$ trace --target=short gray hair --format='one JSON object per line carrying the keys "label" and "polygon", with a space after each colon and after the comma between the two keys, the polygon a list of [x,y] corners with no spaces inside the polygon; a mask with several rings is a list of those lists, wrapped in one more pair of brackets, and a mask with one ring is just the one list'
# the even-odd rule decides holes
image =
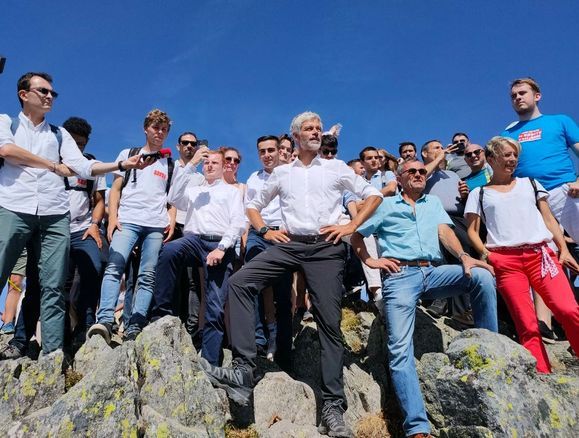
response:
{"label": "short gray hair", "polygon": [[403,171],[405,165],[416,162],[422,163],[421,161],[415,158],[405,161],[404,161],[398,165],[397,170],[397,175],[401,175]]}
{"label": "short gray hair", "polygon": [[290,128],[290,135],[296,134],[300,131],[302,124],[306,121],[312,119],[316,119],[320,121],[320,125],[322,123],[321,118],[318,114],[310,111],[305,112],[301,113],[294,117],[291,123]]}

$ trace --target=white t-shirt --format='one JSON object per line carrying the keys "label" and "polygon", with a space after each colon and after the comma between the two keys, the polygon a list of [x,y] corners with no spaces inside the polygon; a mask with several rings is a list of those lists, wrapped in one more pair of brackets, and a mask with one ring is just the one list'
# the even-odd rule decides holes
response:
{"label": "white t-shirt", "polygon": [[[129,223],[142,226],[150,227],[165,228],[169,223],[169,219],[167,211],[167,201],[166,186],[168,175],[168,168],[167,159],[164,158],[157,161],[153,164],[141,170],[136,169],[136,182],[133,182],[135,170],[132,170],[127,184],[122,190],[120,204],[118,212],[118,218],[120,223]],[[128,159],[130,149],[123,149],[115,160],[115,162]],[[124,177],[125,173],[117,170],[113,174]]]}
{"label": "white t-shirt", "polygon": [[[89,207],[90,207],[89,196],[92,197],[92,193],[90,194],[83,190],[69,190],[69,199],[71,219],[70,226],[70,232],[72,233],[87,229],[90,225],[92,217],[92,212]],[[69,177],[68,181],[70,188],[78,187],[86,189],[88,180],[76,177]],[[107,189],[106,182],[104,177],[98,177],[94,179],[93,192],[97,191],[103,191]]]}
{"label": "white t-shirt", "polygon": [[[465,209],[465,214],[474,213],[484,219],[488,233],[487,238],[487,247],[512,247],[551,241],[553,237],[552,233],[548,230],[537,207],[533,188],[529,178],[516,178],[515,186],[508,192],[504,193],[486,187],[484,188],[483,203],[484,217],[481,213],[479,200],[480,187],[470,192]],[[539,182],[535,181],[538,190],[537,199],[548,198],[548,194]]]}

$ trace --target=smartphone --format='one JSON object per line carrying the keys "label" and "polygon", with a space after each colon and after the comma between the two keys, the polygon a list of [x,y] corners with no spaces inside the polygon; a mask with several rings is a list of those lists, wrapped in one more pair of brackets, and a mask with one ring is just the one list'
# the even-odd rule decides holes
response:
{"label": "smartphone", "polygon": [[204,139],[198,141],[198,148],[201,147],[206,146],[204,147],[209,147],[208,140]]}

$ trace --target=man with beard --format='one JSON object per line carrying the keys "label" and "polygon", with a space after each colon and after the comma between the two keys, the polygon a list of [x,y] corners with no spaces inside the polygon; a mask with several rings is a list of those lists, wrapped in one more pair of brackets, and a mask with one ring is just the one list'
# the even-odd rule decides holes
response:
{"label": "man with beard", "polygon": [[571,118],[565,115],[543,115],[537,107],[542,95],[538,84],[533,78],[520,78],[511,83],[511,103],[520,120],[511,124],[500,135],[518,140],[522,147],[515,176],[535,178],[549,193],[548,199],[549,205],[555,217],[575,242],[579,242],[579,182],[569,153],[572,151],[579,156],[579,128]]}
{"label": "man with beard", "polygon": [[[320,432],[336,437],[354,436],[342,417],[347,406],[343,385],[343,345],[340,327],[342,283],[346,250],[340,239],[350,234],[374,212],[382,198],[381,193],[358,176],[342,160],[322,160],[318,155],[322,133],[321,116],[311,112],[304,112],[293,119],[290,130],[299,150],[298,157],[293,163],[275,168],[260,194],[247,205],[247,215],[253,227],[261,232],[266,240],[276,243],[254,258],[231,278],[229,290],[233,359],[232,368],[213,367],[204,362],[205,369],[213,383],[224,388],[232,399],[242,404],[248,404],[255,382],[254,378],[256,351],[254,336],[254,296],[287,272],[302,268],[308,285],[320,339],[321,361],[321,392],[323,403]],[[345,225],[336,225],[342,214],[342,196],[346,189],[367,200],[355,219]],[[282,224],[280,231],[268,229],[260,213],[277,195],[280,200]]]}

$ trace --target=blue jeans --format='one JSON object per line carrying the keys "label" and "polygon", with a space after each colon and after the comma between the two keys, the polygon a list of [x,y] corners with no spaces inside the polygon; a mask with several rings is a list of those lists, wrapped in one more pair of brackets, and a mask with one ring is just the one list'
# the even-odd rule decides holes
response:
{"label": "blue jeans", "polygon": [[220,365],[221,347],[225,330],[224,311],[228,290],[228,280],[233,268],[233,263],[235,256],[234,248],[227,249],[221,263],[215,266],[207,266],[206,261],[207,255],[218,247],[218,242],[203,240],[199,236],[187,233],[183,237],[170,242],[164,245],[159,258],[159,264],[158,279],[154,299],[154,315],[159,316],[172,313],[172,304],[176,286],[179,279],[179,273],[183,266],[203,266],[206,286],[205,295],[205,321],[203,330],[201,355],[212,365]]}
{"label": "blue jeans", "polygon": [[414,360],[413,335],[414,330],[416,306],[419,299],[439,299],[469,293],[473,310],[474,321],[477,328],[484,328],[494,332],[498,331],[495,281],[489,271],[481,268],[473,268],[471,278],[465,276],[461,265],[443,265],[436,267],[402,267],[399,273],[385,275],[382,289],[386,319],[386,327],[388,335],[388,359],[393,385],[404,416],[403,426],[406,435],[431,432],[421,393]]}
{"label": "blue jeans", "polygon": [[133,247],[138,244],[141,248],[141,257],[137,279],[137,286],[133,309],[133,316],[137,313],[145,320],[152,298],[154,289],[156,268],[160,249],[162,245],[164,228],[146,227],[128,223],[122,223],[122,230],[118,230],[114,233],[109,252],[109,261],[105,270],[101,290],[101,296],[99,309],[97,313],[97,319],[99,323],[114,323],[114,314],[120,290],[120,282]]}

